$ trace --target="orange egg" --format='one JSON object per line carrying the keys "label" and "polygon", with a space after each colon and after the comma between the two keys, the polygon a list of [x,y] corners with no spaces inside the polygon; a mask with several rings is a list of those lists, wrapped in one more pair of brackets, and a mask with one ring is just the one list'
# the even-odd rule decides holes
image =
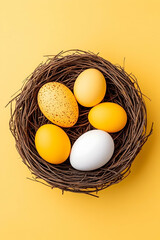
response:
{"label": "orange egg", "polygon": [[105,95],[106,91],[106,81],[104,75],[98,70],[93,68],[89,68],[80,73],[75,81],[74,86],[74,90],[73,88],[74,94],[79,104],[86,107],[90,107],[94,106],[102,101]]}
{"label": "orange egg", "polygon": [[102,130],[112,133],[113,132],[117,132],[124,128],[127,122],[127,115],[124,109],[119,105],[115,103],[109,102],[104,102],[97,105],[91,109],[88,115],[88,118],[91,125],[96,128]]}
{"label": "orange egg", "polygon": [[64,130],[57,126],[52,124],[44,124],[46,125],[42,125],[37,131],[35,137],[35,145],[38,152],[41,157],[48,162],[52,163],[53,164],[59,164],[65,161],[69,156],[71,148],[71,145],[70,140],[68,136],[65,132]]}

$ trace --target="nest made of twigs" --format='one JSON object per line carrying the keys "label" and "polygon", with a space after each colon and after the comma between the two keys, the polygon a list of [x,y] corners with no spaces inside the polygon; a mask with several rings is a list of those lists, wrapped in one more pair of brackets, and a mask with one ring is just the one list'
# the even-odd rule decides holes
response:
{"label": "nest made of twigs", "polygon": [[[10,129],[16,141],[16,147],[24,162],[28,167],[33,175],[33,180],[43,179],[53,188],[58,188],[63,191],[79,192],[97,196],[91,193],[101,190],[119,182],[130,173],[130,168],[133,161],[152,131],[152,126],[149,134],[146,133],[147,127],[147,116],[145,103],[143,99],[142,93],[135,77],[125,72],[124,68],[114,65],[96,54],[89,52],[78,50],[71,50],[64,52],[63,51],[56,55],[48,56],[46,62],[40,64],[26,80],[19,94],[10,101],[11,107]],[[56,81],[64,84],[72,90],[76,78],[81,72],[88,68],[95,68],[101,71],[106,79],[107,87],[107,91],[103,101],[111,101],[119,104],[124,108],[127,113],[128,118],[127,125],[120,132],[111,134],[115,143],[115,151],[110,161],[102,167],[93,171],[79,171],[72,168],[68,158],[64,163],[57,165],[51,164],[43,160],[36,151],[35,144],[35,134],[38,128],[44,124],[50,123],[41,112],[37,103],[37,94],[42,85],[51,81]],[[86,108],[79,105],[79,117],[78,121],[73,127],[64,129],[73,144],[78,137],[87,131],[94,128],[89,123],[87,118],[90,108]],[[12,108],[12,104],[15,100],[15,108],[13,112]]]}

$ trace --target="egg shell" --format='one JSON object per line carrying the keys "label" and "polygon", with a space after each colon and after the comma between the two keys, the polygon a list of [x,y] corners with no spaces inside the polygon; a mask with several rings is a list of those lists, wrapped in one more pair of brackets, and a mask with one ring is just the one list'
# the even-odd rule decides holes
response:
{"label": "egg shell", "polygon": [[70,155],[70,162],[73,168],[74,168],[81,171],[89,171],[97,169],[105,165],[111,158],[113,154],[114,150],[114,142],[112,138],[109,133],[106,132],[101,130],[91,130],[81,135],[75,142],[72,147]]}
{"label": "egg shell", "polygon": [[90,110],[88,115],[88,119],[91,125],[96,128],[102,130],[113,133],[113,132],[117,132],[124,128],[127,122],[127,115],[124,109],[118,104],[110,102],[104,102],[97,105]]}
{"label": "egg shell", "polygon": [[70,89],[63,84],[62,84],[58,82],[48,82],[41,87],[38,93],[38,104],[41,111],[47,119],[48,119],[53,123],[62,127],[71,127],[77,122],[79,113],[78,106],[78,104],[73,94]]}
{"label": "egg shell", "polygon": [[52,124],[44,124],[46,125],[42,125],[37,131],[35,137],[35,144],[37,151],[42,158],[48,162],[52,163],[53,164],[59,164],[65,161],[69,156],[71,148],[71,145],[70,140],[68,136],[65,132],[64,130],[57,126]]}
{"label": "egg shell", "polygon": [[89,68],[80,73],[75,81],[74,88],[73,87],[74,94],[78,102],[83,106],[87,107],[91,107],[101,102],[103,99],[105,95],[106,91],[106,81],[102,73],[98,70],[93,68]]}

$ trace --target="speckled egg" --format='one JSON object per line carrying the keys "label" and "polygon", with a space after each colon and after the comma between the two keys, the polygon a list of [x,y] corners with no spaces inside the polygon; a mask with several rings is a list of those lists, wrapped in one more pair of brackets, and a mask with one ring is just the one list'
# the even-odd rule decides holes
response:
{"label": "speckled egg", "polygon": [[37,98],[39,107],[41,111],[47,119],[48,119],[53,123],[62,127],[71,127],[77,122],[79,113],[78,105],[76,100],[73,94],[70,89],[63,84],[62,84],[58,82],[48,82],[41,87],[38,93],[38,97]]}

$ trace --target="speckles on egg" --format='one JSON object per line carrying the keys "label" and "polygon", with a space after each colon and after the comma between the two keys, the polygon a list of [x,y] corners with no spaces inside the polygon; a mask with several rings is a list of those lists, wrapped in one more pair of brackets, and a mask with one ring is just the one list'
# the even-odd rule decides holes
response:
{"label": "speckles on egg", "polygon": [[70,127],[74,125],[77,122],[79,113],[78,106],[77,102],[71,90],[64,85],[60,83],[56,82],[50,82],[45,84],[40,88],[40,89],[38,93],[38,104],[40,109],[47,119],[48,119],[55,124],[56,124],[63,127]]}

